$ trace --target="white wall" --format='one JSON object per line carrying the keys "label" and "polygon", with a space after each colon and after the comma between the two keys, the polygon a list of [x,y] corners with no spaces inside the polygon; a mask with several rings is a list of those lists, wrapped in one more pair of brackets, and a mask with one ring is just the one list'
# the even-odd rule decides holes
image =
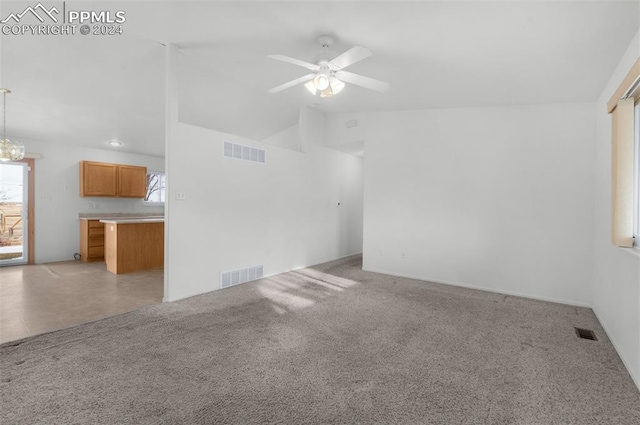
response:
{"label": "white wall", "polygon": [[[219,272],[263,263],[267,276],[361,252],[362,242],[362,159],[310,143],[306,144],[304,153],[272,146],[203,128],[175,122],[170,127],[168,166],[170,189],[167,213],[169,217],[168,236],[168,282],[164,300],[171,301],[219,289]],[[266,165],[224,158],[221,144],[225,140],[266,149]],[[185,192],[186,200],[174,200],[177,191]]]}
{"label": "white wall", "polygon": [[640,388],[640,253],[631,249],[619,248],[612,245],[611,241],[611,118],[606,109],[606,104],[640,54],[640,33],[637,33],[596,104],[597,130],[595,158],[596,170],[594,252],[594,268],[593,309],[639,388]]}
{"label": "white wall", "polygon": [[[592,104],[548,105],[412,111],[333,116],[329,120],[328,137],[342,137],[346,143],[360,138],[365,140],[364,205],[364,269],[373,271],[580,305],[590,305],[592,279],[593,191],[594,120]],[[356,129],[344,131],[344,122],[356,118],[360,122]]]}
{"label": "white wall", "polygon": [[79,252],[79,213],[124,212],[163,213],[164,207],[144,207],[142,200],[136,199],[79,197],[79,162],[85,160],[146,166],[151,170],[164,171],[164,158],[146,156],[99,149],[92,149],[56,143],[24,141],[28,152],[41,154],[43,158],[35,160],[35,259],[37,263],[72,260],[74,253]]}
{"label": "white wall", "polygon": [[301,143],[299,135],[299,126],[300,125],[296,124],[263,140],[260,142],[264,143],[279,147],[298,151],[302,151]]}
{"label": "white wall", "polygon": [[[255,140],[263,140],[288,129],[298,122],[299,108],[292,102],[286,102],[282,96],[269,94],[265,88],[259,88],[238,79],[233,70],[231,74],[220,71],[220,57],[229,60],[229,55],[234,53],[216,50],[214,45],[209,49],[197,45],[181,47],[178,59],[179,89],[177,96],[179,103],[179,121],[185,123],[228,133]],[[262,66],[256,63],[255,72],[261,72]],[[268,60],[265,53],[263,57],[266,65]]]}

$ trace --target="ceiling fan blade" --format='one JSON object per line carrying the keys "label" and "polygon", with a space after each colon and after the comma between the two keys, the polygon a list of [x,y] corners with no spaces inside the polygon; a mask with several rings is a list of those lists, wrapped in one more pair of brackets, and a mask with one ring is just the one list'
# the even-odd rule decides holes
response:
{"label": "ceiling fan blade", "polygon": [[368,49],[364,47],[360,46],[354,46],[354,47],[343,53],[329,62],[330,67],[334,70],[338,70],[343,69],[372,55],[372,52]]}
{"label": "ceiling fan blade", "polygon": [[308,74],[304,76],[288,82],[268,90],[269,93],[276,93],[299,84],[301,84],[311,80],[317,76],[314,74]]}
{"label": "ceiling fan blade", "polygon": [[313,71],[317,71],[321,68],[319,66],[314,64],[297,59],[282,55],[269,55],[266,57],[273,59],[289,63],[303,67]]}
{"label": "ceiling fan blade", "polygon": [[371,78],[356,74],[346,71],[337,71],[335,74],[337,78],[345,82],[349,83],[380,92],[386,92],[390,87],[388,83]]}

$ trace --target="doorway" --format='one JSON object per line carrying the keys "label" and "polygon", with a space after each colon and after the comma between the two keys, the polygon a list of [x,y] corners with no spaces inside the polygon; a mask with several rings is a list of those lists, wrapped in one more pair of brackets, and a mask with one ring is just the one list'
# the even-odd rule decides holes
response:
{"label": "doorway", "polygon": [[0,162],[0,266],[27,264],[33,264],[33,159],[17,162]]}

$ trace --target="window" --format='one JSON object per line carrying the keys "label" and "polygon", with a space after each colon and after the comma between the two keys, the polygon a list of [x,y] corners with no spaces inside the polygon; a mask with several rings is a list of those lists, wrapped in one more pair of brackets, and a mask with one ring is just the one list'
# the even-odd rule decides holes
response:
{"label": "window", "polygon": [[640,226],[638,218],[638,177],[638,129],[639,125],[638,111],[635,105],[640,99],[640,58],[638,58],[624,79],[607,104],[607,111],[612,115],[612,181],[612,243],[619,247],[629,247],[638,246],[638,227]]}
{"label": "window", "polygon": [[640,246],[640,103],[635,105],[635,115],[634,136],[635,140],[634,159],[634,179],[635,183],[634,192],[634,244],[638,249]]}
{"label": "window", "polygon": [[144,202],[150,204],[164,204],[165,200],[165,176],[164,172],[149,171],[147,174],[147,193],[144,199]]}

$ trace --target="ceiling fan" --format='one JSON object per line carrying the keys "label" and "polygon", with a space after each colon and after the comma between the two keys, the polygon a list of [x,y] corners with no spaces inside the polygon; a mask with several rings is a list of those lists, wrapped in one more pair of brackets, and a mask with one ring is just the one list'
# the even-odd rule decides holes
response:
{"label": "ceiling fan", "polygon": [[308,69],[313,72],[268,90],[269,93],[276,93],[302,83],[314,95],[319,93],[320,97],[330,97],[342,91],[346,82],[380,92],[385,92],[390,88],[388,83],[346,71],[345,68],[372,55],[370,50],[361,46],[355,46],[333,59],[329,59],[329,50],[335,40],[331,36],[323,35],[318,38],[323,50],[317,63],[315,64],[282,55],[268,55],[269,58],[297,65]]}

